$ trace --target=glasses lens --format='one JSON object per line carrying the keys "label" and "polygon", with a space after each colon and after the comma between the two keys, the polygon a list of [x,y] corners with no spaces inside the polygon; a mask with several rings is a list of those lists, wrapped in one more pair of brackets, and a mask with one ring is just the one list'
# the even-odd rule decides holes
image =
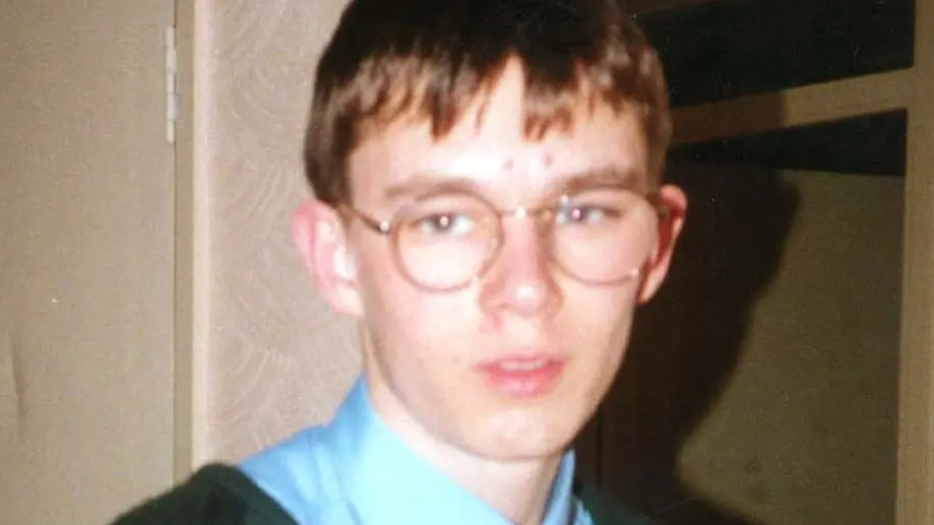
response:
{"label": "glasses lens", "polygon": [[631,191],[613,188],[586,190],[564,199],[554,218],[553,255],[556,261],[566,272],[583,281],[597,283],[611,283],[625,280],[638,271],[650,255],[657,235],[658,215],[653,205],[642,195]]}
{"label": "glasses lens", "polygon": [[460,194],[446,194],[419,201],[403,210],[395,236],[397,255],[403,268],[412,280],[425,287],[438,290],[452,289],[466,284],[484,268],[495,250],[498,242],[498,222],[496,212],[481,200],[476,197]]}

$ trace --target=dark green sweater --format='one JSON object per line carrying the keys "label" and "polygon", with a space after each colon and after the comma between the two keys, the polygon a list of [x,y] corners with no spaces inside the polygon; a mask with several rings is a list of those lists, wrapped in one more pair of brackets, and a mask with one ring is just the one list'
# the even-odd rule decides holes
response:
{"label": "dark green sweater", "polygon": [[[193,475],[188,481],[120,516],[112,525],[297,525],[293,518],[239,470],[231,466],[215,464],[203,468]],[[594,525],[651,525],[650,521],[604,498],[592,485],[580,484],[575,487],[575,493],[581,500],[593,519]]]}

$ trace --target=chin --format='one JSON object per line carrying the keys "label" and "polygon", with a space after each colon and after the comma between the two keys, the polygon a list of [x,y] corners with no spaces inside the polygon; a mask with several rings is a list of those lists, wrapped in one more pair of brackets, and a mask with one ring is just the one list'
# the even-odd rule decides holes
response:
{"label": "chin", "polygon": [[481,431],[466,435],[468,448],[473,450],[476,455],[499,461],[529,461],[547,459],[563,454],[571,444],[583,425],[567,414],[561,414],[561,420],[535,418],[535,414],[520,414],[512,413],[497,416],[487,423]]}
{"label": "chin", "polygon": [[476,455],[498,462],[533,462],[554,459],[565,453],[568,449],[571,440],[561,440],[552,442],[497,443],[485,446],[481,449],[475,451]]}

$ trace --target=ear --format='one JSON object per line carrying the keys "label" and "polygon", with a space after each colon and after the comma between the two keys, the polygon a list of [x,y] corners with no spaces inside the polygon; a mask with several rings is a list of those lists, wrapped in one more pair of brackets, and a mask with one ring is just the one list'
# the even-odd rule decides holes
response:
{"label": "ear", "polygon": [[658,192],[658,204],[666,210],[666,215],[660,218],[658,229],[658,240],[653,256],[647,264],[645,275],[638,296],[638,302],[643,303],[648,301],[655,295],[667,275],[674,249],[683,227],[687,208],[687,197],[679,187],[667,185],[660,188]]}
{"label": "ear", "polygon": [[293,214],[291,226],[293,239],[311,276],[319,292],[337,313],[360,316],[362,312],[362,305],[359,292],[356,263],[348,247],[345,229],[340,217],[332,207],[320,201],[312,199],[301,205]]}

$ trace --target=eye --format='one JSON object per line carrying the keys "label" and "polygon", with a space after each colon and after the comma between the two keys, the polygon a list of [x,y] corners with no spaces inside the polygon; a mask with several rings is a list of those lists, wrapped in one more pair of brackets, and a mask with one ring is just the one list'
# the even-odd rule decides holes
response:
{"label": "eye", "polygon": [[432,235],[462,236],[470,233],[474,226],[474,222],[468,214],[453,212],[455,213],[435,213],[423,216],[413,221],[412,227],[420,233]]}
{"label": "eye", "polygon": [[617,219],[621,216],[621,211],[612,207],[589,204],[570,203],[559,209],[556,218],[556,222],[561,225],[568,224],[593,225]]}

